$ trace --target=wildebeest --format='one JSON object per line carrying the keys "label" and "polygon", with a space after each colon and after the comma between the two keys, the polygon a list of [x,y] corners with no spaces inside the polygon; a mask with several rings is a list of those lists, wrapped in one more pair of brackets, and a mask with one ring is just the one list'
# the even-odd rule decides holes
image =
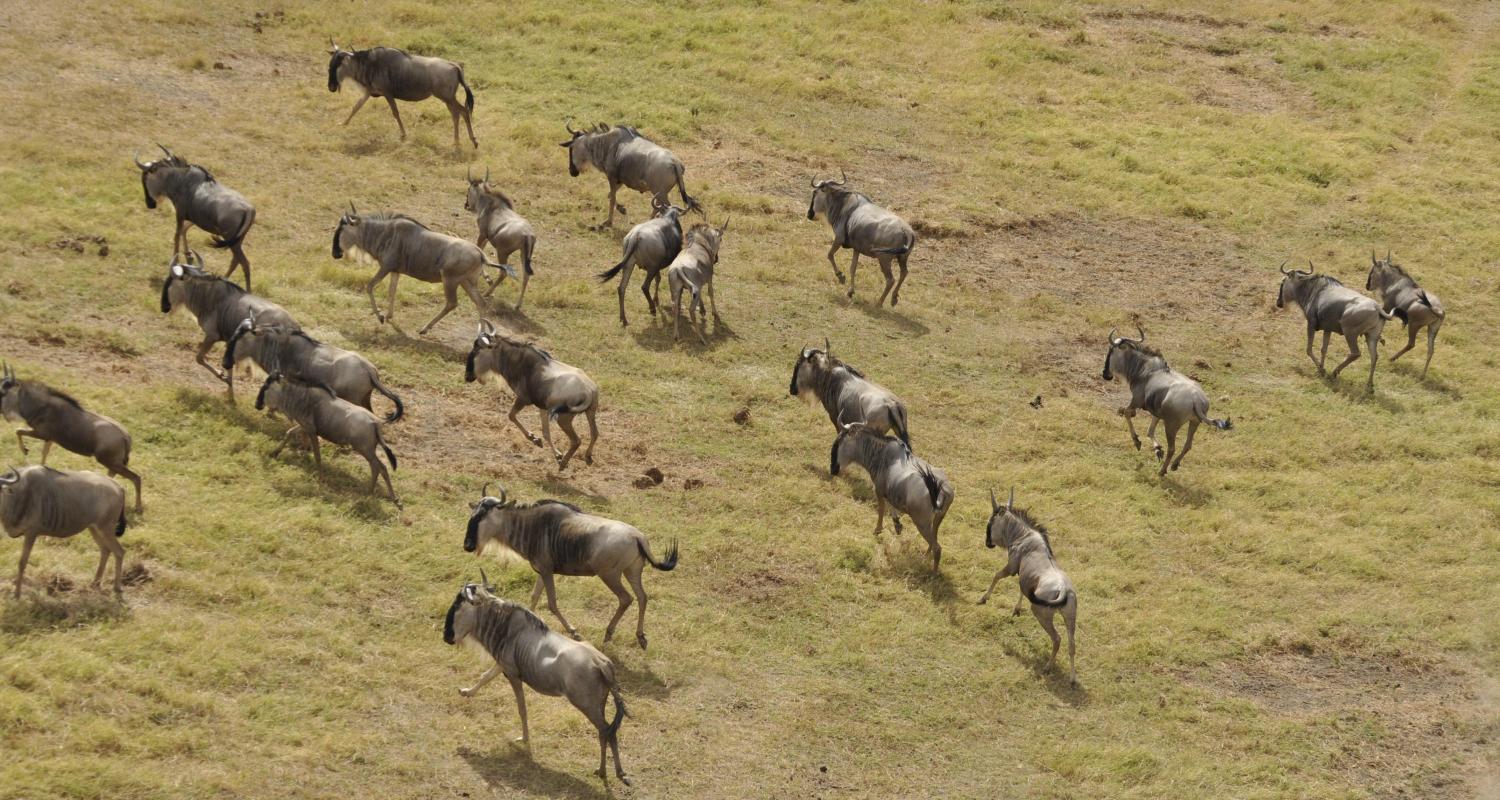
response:
{"label": "wildebeest", "polygon": [[112,480],[94,473],[62,471],[42,466],[26,466],[0,475],[0,524],[11,538],[24,537],[14,595],[19,599],[27,562],[36,539],[41,536],[68,538],[86,529],[90,530],[100,550],[100,560],[91,585],[98,586],[111,555],[115,556],[114,591],[122,594],[122,563],[124,550],[118,540],[126,531],[125,490]]}
{"label": "wildebeest", "polygon": [[299,433],[310,441],[320,482],[322,478],[321,439],[336,445],[346,445],[367,459],[371,470],[368,493],[375,494],[378,477],[385,480],[390,498],[399,508],[401,504],[394,492],[389,472],[377,458],[376,447],[383,449],[392,469],[397,469],[397,459],[382,437],[379,419],[372,412],[340,398],[328,386],[311,384],[294,377],[273,373],[267,377],[258,394],[255,405],[256,410],[269,409],[283,413],[293,424],[271,455],[275,458],[291,439]]}
{"label": "wildebeest", "polygon": [[[897,304],[900,290],[908,274],[907,261],[916,241],[915,233],[909,224],[892,212],[875,204],[865,195],[846,188],[846,175],[839,180],[813,180],[811,184],[813,191],[807,214],[809,221],[822,215],[832,227],[834,239],[827,257],[839,282],[843,283],[845,279],[836,262],[835,255],[840,248],[852,249],[848,297],[853,298],[855,291],[855,277],[859,256],[863,255],[877,259],[886,281],[884,290],[877,303],[879,307],[889,294],[893,308]],[[894,279],[890,268],[893,257],[899,262],[900,279]]]}
{"label": "wildebeest", "polygon": [[232,374],[221,370],[208,362],[205,354],[218,342],[228,342],[244,319],[253,318],[264,325],[299,331],[300,326],[286,310],[274,303],[250,293],[226,279],[211,275],[202,269],[202,259],[189,250],[189,259],[197,264],[172,262],[162,288],[161,311],[166,314],[185,307],[193,316],[205,335],[195,355],[195,361],[228,386],[229,400],[234,401]]}
{"label": "wildebeest", "polygon": [[990,494],[992,513],[986,528],[985,544],[987,548],[1005,547],[1009,553],[1006,566],[997,572],[989,588],[978,602],[981,606],[986,603],[1000,580],[1011,575],[1019,576],[1020,597],[1013,611],[1013,616],[1020,615],[1023,601],[1029,601],[1034,615],[1052,640],[1052,652],[1047,668],[1054,666],[1060,646],[1060,638],[1053,622],[1054,613],[1061,610],[1068,633],[1071,684],[1077,685],[1074,640],[1077,610],[1077,595],[1070,580],[1057,564],[1046,528],[1031,518],[1024,510],[1014,508],[1014,488],[1004,507],[999,505],[992,490]]}
{"label": "wildebeest", "polygon": [[575,178],[591,166],[603,173],[609,182],[609,215],[601,227],[611,227],[616,209],[624,214],[625,208],[615,200],[620,186],[651,194],[661,204],[669,203],[668,194],[675,184],[688,210],[699,209],[698,203],[686,193],[684,181],[685,166],[673,153],[644,137],[634,128],[626,126],[610,127],[600,122],[593,130],[575,130],[566,125],[571,140],[560,143],[569,153],[569,174]]}
{"label": "wildebeest", "polygon": [[906,407],[893,393],[869,380],[856,368],[843,362],[832,354],[827,338],[823,349],[803,348],[795,365],[789,389],[789,395],[802,397],[810,403],[814,401],[821,403],[836,429],[841,429],[841,420],[863,422],[870,432],[880,434],[891,432],[910,446]]}
{"label": "wildebeest", "polygon": [[375,366],[359,354],[320,342],[302,332],[264,324],[252,317],[242,320],[227,344],[222,366],[226,373],[232,374],[234,368],[240,361],[251,360],[267,375],[278,373],[295,375],[309,382],[328,386],[338,397],[371,411],[371,393],[378,391],[394,403],[394,410],[385,418],[385,422],[395,422],[403,416],[404,407],[400,397],[382,384]]}
{"label": "wildebeest", "polygon": [[[1331,334],[1340,333],[1345,337],[1351,354],[1333,370],[1330,377],[1336,379],[1342,370],[1361,356],[1358,340],[1365,337],[1370,353],[1370,367],[1367,389],[1374,392],[1373,380],[1378,359],[1378,345],[1385,322],[1395,315],[1384,311],[1374,300],[1344,286],[1333,277],[1314,273],[1310,262],[1308,271],[1286,270],[1284,262],[1280,269],[1283,277],[1276,296],[1276,308],[1282,308],[1288,302],[1295,303],[1304,313],[1307,323],[1307,355],[1316,364],[1320,375],[1325,374],[1324,364]],[[1323,331],[1321,355],[1314,358],[1312,351],[1314,336],[1317,331]]]}
{"label": "wildebeest", "polygon": [[[685,210],[653,199],[654,217],[632,227],[623,240],[621,261],[612,268],[597,275],[602,284],[623,271],[617,291],[622,325],[628,325],[624,304],[624,297],[633,269],[638,265],[647,273],[641,287],[651,313],[655,317],[659,303],[659,287],[661,274],[672,262],[680,252],[683,236],[680,219]],[[653,297],[653,284],[657,295]]]}
{"label": "wildebeest", "polygon": [[[554,359],[551,354],[535,345],[499,332],[490,321],[484,320],[466,361],[465,382],[473,382],[497,373],[507,383],[515,397],[508,417],[535,447],[547,446],[557,460],[561,472],[582,443],[573,426],[573,418],[579,413],[585,414],[590,427],[590,440],[584,455],[585,464],[592,464],[592,453],[597,437],[598,385],[582,371]],[[539,438],[526,429],[516,415],[527,405],[540,409],[543,435]],[[550,420],[555,419],[571,442],[569,450],[564,454],[551,445]]]}
{"label": "wildebeest", "polygon": [[136,499],[135,510],[139,514],[143,508],[141,497],[142,478],[128,467],[132,446],[131,436],[121,424],[111,418],[88,411],[74,398],[39,382],[19,380],[8,363],[0,376],[0,415],[31,427],[16,429],[16,438],[23,457],[29,453],[23,438],[34,438],[43,442],[41,462],[44,467],[50,450],[54,443],[71,452],[93,458],[107,470],[110,478],[119,473],[134,484]]}
{"label": "wildebeest", "polygon": [[[458,305],[457,292],[460,287],[469,295],[482,319],[487,304],[479,290],[483,267],[490,266],[512,273],[511,267],[488,262],[480,248],[471,242],[431,230],[421,223],[405,215],[380,213],[360,215],[351,204],[350,212],[342,215],[333,236],[332,257],[340,260],[346,250],[364,254],[377,262],[379,269],[366,287],[373,311],[382,324],[393,319],[398,279],[403,274],[428,283],[442,282],[446,304],[418,333],[423,335]],[[383,315],[375,301],[374,288],[389,274],[388,311]]]}
{"label": "wildebeest", "polygon": [[[481,584],[467,583],[457,594],[445,618],[444,641],[450,645],[468,641],[480,646],[495,662],[491,668],[484,672],[474,686],[460,689],[460,695],[468,698],[502,672],[512,685],[522,726],[521,742],[529,749],[529,730],[524,692],[525,685],[546,696],[565,696],[597,729],[600,746],[600,766],[595,774],[607,780],[607,747],[613,752],[616,776],[627,785],[631,785],[621,766],[618,747],[618,730],[626,713],[611,660],[587,643],[571,640],[549,629],[539,617],[516,603],[496,597],[481,570]],[[616,711],[613,721],[606,721],[606,700],[614,698]]]}
{"label": "wildebeest", "polygon": [[[378,47],[355,51],[341,49],[331,40],[328,84],[329,92],[338,92],[344,81],[352,81],[363,93],[342,124],[346,125],[370,97],[385,97],[399,127],[401,140],[407,137],[397,107],[396,100],[415,102],[435,96],[447,106],[453,121],[454,146],[459,147],[459,118],[463,119],[473,146],[478,148],[472,127],[474,96],[466,82],[462,65],[445,59],[409,54],[399,49]],[[461,104],[456,100],[459,87],[465,91],[465,101]]]}
{"label": "wildebeest", "polygon": [[954,498],[954,488],[944,473],[913,454],[909,447],[899,439],[874,433],[862,422],[843,423],[831,449],[830,473],[837,477],[844,465],[853,462],[869,472],[877,504],[876,536],[881,535],[887,503],[892,507],[892,518],[897,534],[901,532],[899,513],[906,513],[918,528],[933,558],[933,569],[938,570],[942,549],[937,537],[940,526]]}
{"label": "wildebeest", "polygon": [[153,210],[163,196],[172,202],[176,216],[173,241],[173,257],[186,250],[186,226],[191,223],[213,236],[212,247],[228,248],[232,255],[226,278],[233,274],[237,267],[243,267],[247,291],[251,288],[251,269],[243,250],[244,239],[255,221],[256,210],[241,194],[218,183],[206,168],[188,162],[159,144],[165,156],[153,162],[141,162],[137,154],[134,160],[140,171],[146,207]]}
{"label": "wildebeest", "polygon": [[707,313],[701,296],[705,287],[716,323],[720,320],[713,288],[714,271],[719,259],[719,252],[729,219],[719,228],[699,223],[687,232],[684,245],[667,270],[669,288],[674,304],[674,340],[680,336],[681,298],[685,289],[690,292],[689,310],[693,317],[693,328],[702,342],[707,342],[697,324],[700,314],[706,326]]}
{"label": "wildebeest", "polygon": [[[521,308],[529,279],[533,274],[532,261],[536,236],[529,222],[515,211],[511,199],[489,182],[489,173],[481,180],[469,175],[465,209],[475,214],[479,232],[476,243],[482,251],[487,243],[495,248],[499,263],[506,265],[511,254],[520,251],[523,267],[520,272],[521,287],[515,307],[518,312]],[[498,284],[498,280],[486,293],[487,298]]]}
{"label": "wildebeest", "polygon": [[675,540],[662,561],[653,558],[647,538],[641,531],[626,523],[585,513],[575,505],[548,499],[518,507],[501,486],[499,497],[487,496],[487,485],[480,501],[472,505],[463,545],[464,551],[480,555],[492,547],[526,560],[538,575],[530,601],[533,610],[545,588],[549,608],[572,637],[579,638],[578,632],[565,618],[556,605],[554,575],[598,576],[620,601],[606,628],[604,642],[610,642],[619,621],[633,602],[621,581],[628,578],[639,604],[636,640],[643,649],[648,645],[644,625],[648,598],[642,584],[642,571],[647,564],[660,571],[671,571],[678,563],[678,550]]}
{"label": "wildebeest", "polygon": [[[1208,418],[1209,399],[1197,382],[1170,367],[1159,351],[1144,344],[1145,333],[1138,327],[1139,340],[1117,337],[1112,329],[1108,338],[1109,344],[1102,376],[1107,382],[1122,374],[1130,388],[1132,400],[1118,412],[1125,417],[1134,446],[1140,450],[1141,441],[1134,428],[1133,418],[1137,409],[1145,409],[1152,418],[1147,434],[1157,458],[1162,460],[1159,474],[1164,476],[1169,467],[1175,471],[1192,447],[1195,434],[1200,424],[1205,422],[1220,430],[1232,430],[1232,421]],[[1182,451],[1174,458],[1176,434],[1185,421],[1189,427]],[[1158,422],[1163,423],[1168,443],[1165,454],[1153,436]]]}
{"label": "wildebeest", "polygon": [[1427,330],[1427,356],[1420,378],[1425,379],[1432,357],[1437,334],[1445,319],[1445,311],[1437,297],[1421,288],[1402,267],[1394,263],[1389,251],[1383,262],[1378,260],[1372,251],[1372,266],[1368,275],[1366,290],[1377,292],[1381,299],[1383,309],[1400,318],[1407,329],[1409,339],[1407,345],[1391,357],[1392,362],[1415,346],[1418,333],[1424,326]]}

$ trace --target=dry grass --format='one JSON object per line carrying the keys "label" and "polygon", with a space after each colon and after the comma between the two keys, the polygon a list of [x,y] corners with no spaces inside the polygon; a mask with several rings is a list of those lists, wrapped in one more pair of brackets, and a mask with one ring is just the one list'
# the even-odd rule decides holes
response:
{"label": "dry grass", "polygon": [[[95,558],[87,539],[39,544],[26,599],[0,605],[0,797],[601,797],[586,723],[560,700],[532,697],[533,755],[506,745],[518,725],[505,687],[458,697],[485,665],[441,643],[441,612],[477,564],[460,551],[466,504],[488,480],[521,497],[559,496],[683,544],[680,569],[650,576],[652,650],[612,644],[630,710],[621,745],[637,787],[615,796],[1486,797],[1496,792],[1500,409],[1495,329],[1500,52],[1491,5],[1335,2],[798,4],[444,6],[395,0],[360,7],[168,2],[12,4],[0,10],[0,49],[12,56],[0,101],[0,352],[25,374],[58,383],[132,429],[149,509],[123,540],[138,576],[122,607],[83,586]],[[304,456],[266,457],[280,428],[223,393],[191,360],[193,324],[155,309],[170,238],[170,211],[145,212],[130,154],[158,140],[207,165],[260,209],[248,246],[260,291],[295,312],[318,337],[366,353],[408,402],[409,419],[389,428],[405,511],[364,496],[361,460],[331,452],[323,486]],[[397,329],[377,326],[360,291],[369,269],[327,257],[339,207],[392,208],[467,237],[462,178],[470,160],[492,172],[541,234],[526,318],[503,317],[600,381],[605,403],[596,465],[560,475],[506,423],[498,390],[461,381],[473,316],[464,306],[424,339],[411,333],[441,303],[436,289],[402,283]],[[587,230],[604,215],[602,178],[568,179],[559,141],[563,117],[629,121],[680,153],[694,194],[733,221],[717,280],[726,326],[703,348],[649,322],[632,286],[632,328],[617,327],[614,292],[590,277],[618,258],[620,234]],[[830,429],[820,412],[784,396],[796,350],[822,338],[907,400],[917,449],[957,482],[941,577],[928,574],[914,533],[875,542],[868,480],[826,476]],[[1373,397],[1354,379],[1319,381],[1301,353],[1301,321],[1271,308],[1277,262],[1307,257],[1359,287],[1369,249],[1391,247],[1451,311],[1428,382],[1409,361],[1381,365]],[[1031,619],[973,605],[1000,559],[981,545],[987,488],[1009,486],[1046,522],[1081,595],[1078,690],[1042,667],[1045,637]],[[1136,322],[1236,420],[1234,433],[1203,432],[1182,471],[1160,481],[1113,414],[1126,390],[1099,382],[1104,332]],[[478,154],[454,154],[440,105],[405,106],[406,144],[377,100],[340,129],[353,98],[325,92],[328,34],[462,59],[477,93]],[[840,170],[923,232],[899,310],[871,308],[877,271],[865,263],[857,303],[845,302],[824,261],[828,228],[803,220],[809,176]],[[585,635],[597,639],[614,601],[596,580],[567,579],[559,600]],[[506,595],[530,591],[527,568],[492,566]],[[646,203],[622,196],[635,221]]]}

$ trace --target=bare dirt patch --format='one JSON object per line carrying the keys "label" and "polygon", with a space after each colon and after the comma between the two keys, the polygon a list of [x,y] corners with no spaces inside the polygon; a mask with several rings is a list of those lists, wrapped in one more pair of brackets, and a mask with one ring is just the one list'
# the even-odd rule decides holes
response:
{"label": "bare dirt patch", "polygon": [[1495,721],[1481,719],[1485,713],[1493,715],[1494,692],[1486,689],[1485,679],[1444,663],[1399,656],[1314,651],[1306,647],[1260,653],[1241,661],[1217,664],[1205,674],[1183,676],[1186,681],[1216,694],[1245,698],[1269,714],[1324,729],[1333,749],[1330,765],[1375,797],[1468,798],[1486,772],[1485,758]]}

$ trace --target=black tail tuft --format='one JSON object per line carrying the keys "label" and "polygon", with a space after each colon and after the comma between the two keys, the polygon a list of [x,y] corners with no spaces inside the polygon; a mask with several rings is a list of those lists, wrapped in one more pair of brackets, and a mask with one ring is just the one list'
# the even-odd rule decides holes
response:
{"label": "black tail tuft", "polygon": [[466,82],[462,68],[460,68],[459,75],[459,81],[466,94],[465,103],[466,110],[471,116],[475,105],[474,95]]}
{"label": "black tail tuft", "polygon": [[906,445],[909,451],[911,446],[909,433],[907,426],[906,413],[904,408],[898,404],[891,409],[891,416],[897,437]]}
{"label": "black tail tuft", "polygon": [[1211,425],[1220,430],[1233,430],[1233,424],[1231,418],[1226,418],[1222,420],[1210,419],[1209,421]]}
{"label": "black tail tuft", "polygon": [[1404,308],[1397,307],[1397,308],[1392,309],[1392,313],[1403,322],[1403,325],[1409,325],[1409,316],[1407,312]]}
{"label": "black tail tuft", "polygon": [[394,403],[394,410],[385,418],[385,422],[394,422],[401,419],[404,413],[404,406],[399,396],[387,388],[376,378],[372,375],[371,379],[373,388],[389,399]]}
{"label": "black tail tuft", "polygon": [[627,713],[621,697],[618,691],[615,687],[611,686],[611,695],[613,696],[616,706],[616,713],[614,718],[605,729],[604,733],[610,740],[615,738],[622,722]]}
{"label": "black tail tuft", "polygon": [[667,552],[665,559],[659,562],[654,561],[644,540],[638,542],[638,548],[642,556],[656,569],[662,571],[671,571],[677,566],[679,554],[678,542],[674,539]]}
{"label": "black tail tuft", "polygon": [[127,526],[126,516],[122,508],[114,532],[117,538],[122,538],[125,533]]}
{"label": "black tail tuft", "polygon": [[387,444],[382,440],[380,444],[385,453],[393,471],[397,469],[397,460],[394,454]]}

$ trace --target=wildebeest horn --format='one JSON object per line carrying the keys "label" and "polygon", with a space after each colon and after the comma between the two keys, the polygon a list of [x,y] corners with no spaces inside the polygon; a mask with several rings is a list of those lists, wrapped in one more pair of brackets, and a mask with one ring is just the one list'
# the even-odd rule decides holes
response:
{"label": "wildebeest horn", "polygon": [[1371,252],[1372,265],[1377,265],[1379,262],[1376,255],[1375,251]]}
{"label": "wildebeest horn", "polygon": [[497,331],[494,325],[489,319],[483,319],[481,322],[481,329],[483,333],[492,335]]}
{"label": "wildebeest horn", "polygon": [[847,180],[847,176],[843,168],[841,168],[841,179],[835,184],[841,186],[846,184]]}
{"label": "wildebeest horn", "polygon": [[1009,498],[1005,507],[1008,512],[1012,510],[1013,506],[1014,498],[1015,491],[1013,485],[1010,490]]}
{"label": "wildebeest horn", "polygon": [[1138,322],[1137,327],[1139,338],[1137,341],[1143,343],[1145,338],[1144,332]]}
{"label": "wildebeest horn", "polygon": [[571,118],[565,118],[565,128],[569,134],[575,136],[583,132],[582,131],[576,130],[571,127]]}
{"label": "wildebeest horn", "polygon": [[488,184],[490,180],[490,170],[487,165],[484,179],[484,183]]}
{"label": "wildebeest horn", "polygon": [[603,122],[596,122],[596,129],[601,132],[605,132],[609,130],[609,126]]}
{"label": "wildebeest horn", "polygon": [[0,475],[0,486],[7,486],[15,484],[19,479],[19,473],[15,468],[11,468],[4,475]]}
{"label": "wildebeest horn", "polygon": [[999,511],[1000,507],[992,487],[989,491],[992,507],[992,513]]}
{"label": "wildebeest horn", "polygon": [[157,141],[157,145],[169,159],[172,157],[172,152],[158,142]]}
{"label": "wildebeest horn", "polygon": [[488,582],[487,577],[483,569],[480,569],[481,577],[481,584],[486,592],[490,592],[494,589],[493,585]]}
{"label": "wildebeest horn", "polygon": [[1289,274],[1289,271],[1285,268],[1288,261],[1285,259],[1279,267],[1279,271],[1284,275]]}
{"label": "wildebeest horn", "polygon": [[351,200],[350,203],[350,211],[351,215],[357,216],[357,210]]}
{"label": "wildebeest horn", "polygon": [[726,231],[731,217],[726,216],[725,223],[717,229],[721,235]]}
{"label": "wildebeest horn", "polygon": [[472,166],[467,164],[466,169],[466,180],[472,183]]}
{"label": "wildebeest horn", "polygon": [[1387,263],[1390,263],[1392,259],[1392,253],[1390,249],[1388,249],[1386,260]]}
{"label": "wildebeest horn", "polygon": [[825,335],[825,351],[824,349],[825,354],[831,354],[831,344]]}
{"label": "wildebeest horn", "polygon": [[192,264],[200,268],[203,268],[204,264],[202,257],[194,250],[188,248],[187,253],[189,260],[189,264]]}
{"label": "wildebeest horn", "polygon": [[1306,273],[1310,275],[1315,273],[1315,267],[1312,261],[1309,258],[1308,263],[1308,269]]}
{"label": "wildebeest horn", "polygon": [[[133,153],[133,159],[135,164],[139,169],[144,170],[148,168],[148,164],[141,162],[139,158],[139,154],[138,150]],[[1373,253],[1372,256],[1373,259]]]}
{"label": "wildebeest horn", "polygon": [[1116,336],[1117,330],[1116,328],[1112,328],[1108,336],[1108,339],[1111,344],[1113,344],[1117,341]]}

